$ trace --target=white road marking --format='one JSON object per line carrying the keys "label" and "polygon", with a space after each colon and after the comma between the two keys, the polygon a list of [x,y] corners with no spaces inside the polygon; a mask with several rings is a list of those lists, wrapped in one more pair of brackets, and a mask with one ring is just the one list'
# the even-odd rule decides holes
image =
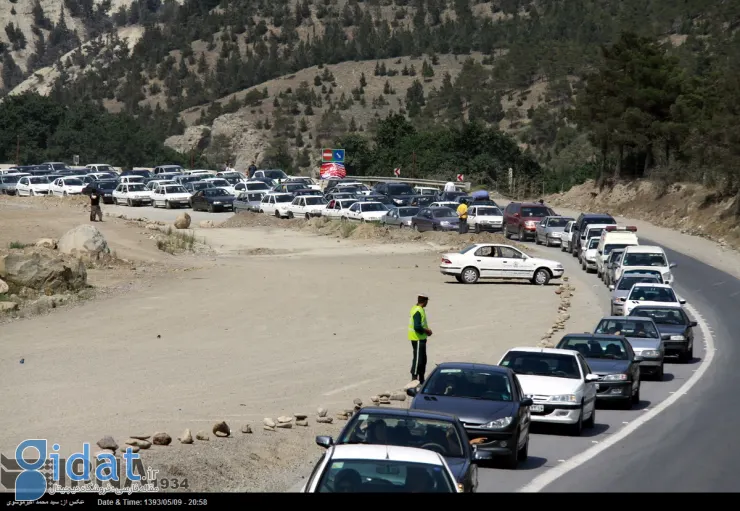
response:
{"label": "white road marking", "polygon": [[723,281],[715,283],[714,282],[713,286],[719,286],[725,284],[725,282]]}
{"label": "white road marking", "polygon": [[641,426],[665,410],[697,384],[709,367],[714,357],[714,340],[707,323],[693,306],[688,305],[683,306],[697,319],[698,325],[710,347],[701,363],[700,367],[695,372],[675,393],[667,398],[647,413],[600,443],[569,459],[561,465],[549,469],[518,490],[518,492],[540,492],[547,486],[564,475],[589,461],[605,450],[622,440]]}
{"label": "white road marking", "polygon": [[365,380],[333,390],[323,394],[323,396],[329,396],[333,395],[338,394],[347,390],[350,390],[357,387],[362,385],[374,381],[371,379],[367,379],[369,380]]}
{"label": "white road marking", "polygon": [[629,422],[627,421],[623,421],[622,424],[629,424]]}

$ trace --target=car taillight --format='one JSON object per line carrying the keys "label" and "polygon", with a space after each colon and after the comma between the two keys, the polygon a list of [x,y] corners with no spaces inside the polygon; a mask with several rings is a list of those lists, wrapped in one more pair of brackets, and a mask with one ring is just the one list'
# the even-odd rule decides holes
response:
{"label": "car taillight", "polygon": [[451,261],[450,260],[446,258],[443,258],[441,259],[442,263],[447,264],[451,264]]}

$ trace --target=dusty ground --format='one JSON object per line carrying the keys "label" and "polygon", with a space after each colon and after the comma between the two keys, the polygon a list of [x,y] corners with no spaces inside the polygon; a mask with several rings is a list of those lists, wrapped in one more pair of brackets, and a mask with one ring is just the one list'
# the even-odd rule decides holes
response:
{"label": "dusty ground", "polygon": [[[470,242],[453,234],[388,233],[362,226],[349,232],[340,226],[292,222],[265,226],[195,229],[219,255],[212,257],[189,255],[173,256],[160,252],[142,224],[108,216],[99,226],[120,258],[130,258],[153,272],[92,276],[92,284],[120,285],[120,291],[73,308],[60,308],[47,315],[1,325],[0,386],[6,390],[0,398],[0,421],[0,452],[9,453],[24,437],[54,438],[67,454],[84,440],[94,442],[109,433],[121,444],[130,435],[166,431],[175,439],[172,446],[145,450],[143,457],[167,476],[188,479],[190,490],[287,490],[311,467],[319,451],[312,439],[318,433],[335,434],[341,425],[322,426],[314,421],[317,406],[329,407],[330,415],[382,391],[398,389],[407,383],[410,351],[405,335],[408,310],[418,292],[430,294],[429,318],[436,335],[430,343],[430,367],[443,360],[496,361],[504,350],[515,345],[536,344],[554,322],[560,300],[551,287],[504,283],[462,286],[438,275],[439,251]],[[58,237],[67,229],[87,220],[82,207],[61,200],[39,201],[2,198],[0,243],[29,242],[43,236]],[[227,420],[235,437],[181,445],[176,439],[186,428],[209,431],[218,420]],[[267,433],[261,429],[262,418],[309,413],[308,427]],[[257,216],[240,215],[226,225],[260,223]],[[242,435],[239,427],[249,422],[255,433]],[[573,299],[588,301],[588,290]]]}

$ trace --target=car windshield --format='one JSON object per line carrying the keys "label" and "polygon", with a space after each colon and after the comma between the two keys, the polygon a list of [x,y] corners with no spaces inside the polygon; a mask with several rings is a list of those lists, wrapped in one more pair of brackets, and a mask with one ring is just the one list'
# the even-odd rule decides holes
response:
{"label": "car windshield", "polygon": [[63,183],[64,185],[69,186],[83,186],[84,184],[82,180],[78,179],[65,179]]}
{"label": "car windshield", "polygon": [[667,287],[645,286],[635,286],[632,290],[628,299],[629,300],[660,302],[677,302],[676,296],[672,289]]}
{"label": "car windshield", "polygon": [[349,430],[345,430],[335,443],[340,444],[353,444],[360,443],[378,445],[393,445],[407,447],[423,448],[432,444],[436,446],[429,449],[446,457],[461,457],[465,456],[460,436],[453,422],[405,416],[401,417],[379,413],[363,414],[359,415]]}
{"label": "car windshield", "polygon": [[511,402],[513,398],[513,393],[509,377],[503,373],[478,369],[446,368],[434,372],[422,389],[423,394],[435,396],[443,396],[482,400]]}
{"label": "car windshield", "polygon": [[544,207],[521,207],[521,217],[544,217],[554,214],[549,208],[542,206]]}
{"label": "car windshield", "polygon": [[617,250],[626,248],[628,246],[632,246],[629,244],[608,244],[604,246],[604,255],[610,255],[613,250]]}
{"label": "car windshield", "polygon": [[48,184],[49,182],[47,178],[45,177],[30,177],[29,179],[29,183],[32,184]]}
{"label": "car windshield", "polygon": [[643,276],[630,276],[628,277],[623,277],[619,282],[617,289],[620,290],[631,290],[633,286],[637,283],[660,283],[655,277]]}
{"label": "car windshield", "polygon": [[229,182],[224,179],[214,179],[210,181],[214,186],[219,187],[229,186]]}
{"label": "car windshield", "polygon": [[15,183],[23,176],[6,176],[2,177],[2,182],[5,183]]}
{"label": "car windshield", "polygon": [[261,201],[261,200],[264,195],[265,194],[259,193],[249,193],[242,196],[242,200],[245,200],[255,202]]}
{"label": "car windshield", "polygon": [[439,191],[435,189],[416,189],[416,193],[419,195],[436,195]]}
{"label": "car windshield", "polygon": [[431,209],[433,217],[437,218],[441,218],[456,217],[455,213],[452,209],[448,208],[440,208],[436,209]]}
{"label": "car windshield", "polygon": [[288,202],[292,202],[293,198],[292,196],[288,195],[276,195],[275,197],[275,201],[281,203]]}
{"label": "car windshield", "polygon": [[131,192],[139,192],[144,191],[146,190],[144,185],[142,184],[133,184],[128,186],[128,191]]}
{"label": "car windshield", "polygon": [[339,201],[340,206],[342,209],[346,209],[358,201],[354,200],[341,200],[343,201]]}
{"label": "car windshield", "polygon": [[510,368],[518,374],[567,378],[570,379],[580,379],[581,377],[575,357],[570,355],[551,353],[516,351],[510,351],[502,361],[501,365]]}
{"label": "car windshield", "polygon": [[264,176],[271,179],[287,179],[288,176],[281,170],[266,170],[268,171],[264,171]]}
{"label": "car windshield", "polygon": [[594,249],[598,247],[600,239],[598,238],[591,238],[589,241],[588,249]]}
{"label": "car windshield", "polygon": [[382,203],[376,202],[366,203],[361,205],[362,212],[370,212],[387,211],[387,208]]}
{"label": "car windshield", "polygon": [[651,275],[655,277],[662,284],[662,275],[660,271],[656,270],[649,270],[641,269],[639,270],[626,270],[623,275],[624,277],[632,275],[641,274]]}
{"label": "car windshield", "polygon": [[164,186],[165,193],[187,193],[187,192],[184,187],[180,186],[166,186],[165,188]]}
{"label": "car windshield", "polygon": [[305,200],[306,205],[320,205],[325,204],[325,202],[323,198],[319,197],[306,197]]}
{"label": "car windshield", "polygon": [[653,319],[656,324],[683,326],[688,325],[688,319],[681,309],[677,308],[650,308],[638,307],[631,311],[630,316],[647,317]]}
{"label": "car windshield", "polygon": [[652,338],[659,338],[659,335],[652,321],[644,321],[629,319],[602,319],[595,331],[597,334],[620,335],[627,337]]}
{"label": "car windshield", "polygon": [[616,251],[611,252],[609,261],[611,262],[615,262],[621,258],[624,252],[621,250],[616,250]]}
{"label": "car windshield", "polygon": [[589,224],[616,224],[616,222],[613,218],[608,216],[602,217],[592,217],[588,218],[583,221],[583,229],[585,230]]}
{"label": "car windshield", "polygon": [[210,188],[212,189],[207,189],[203,192],[205,196],[214,197],[223,197],[230,196],[230,194],[227,190],[220,188]]}
{"label": "car windshield", "polygon": [[623,266],[667,266],[667,262],[665,256],[661,253],[627,253],[624,257],[623,262]]}
{"label": "car windshield", "polygon": [[502,216],[502,212],[498,208],[494,207],[485,207],[483,208],[479,208],[476,210],[478,215],[483,216]]}
{"label": "car windshield", "polygon": [[387,190],[389,195],[401,195],[403,196],[414,195],[414,191],[409,185],[401,184],[391,184],[393,185],[388,185]]}
{"label": "car windshield", "polygon": [[141,176],[133,175],[131,175],[126,177],[127,181],[132,182],[143,182],[145,178]]}
{"label": "car windshield", "polygon": [[463,254],[464,254],[477,247],[477,245],[471,245],[464,248],[458,253]]}
{"label": "car windshield", "polygon": [[403,461],[351,459],[337,459],[330,462],[325,469],[317,489],[318,493],[378,493],[399,492],[422,493],[456,493],[455,482],[451,480],[443,466]]}
{"label": "car windshield", "polygon": [[192,184],[193,188],[196,190],[200,190],[209,188],[213,188],[213,185],[207,182],[197,182]]}
{"label": "car windshield", "polygon": [[628,352],[626,347],[623,342],[619,340],[599,338],[590,338],[566,337],[558,344],[558,348],[578,351],[586,358],[624,360],[628,360]]}
{"label": "car windshield", "polygon": [[101,189],[115,189],[116,185],[116,181],[98,181],[94,183],[94,186]]}
{"label": "car windshield", "polygon": [[401,217],[411,217],[415,215],[419,212],[419,208],[413,207],[406,207],[404,208],[398,208],[398,216]]}
{"label": "car windshield", "polygon": [[550,218],[548,222],[548,227],[565,227],[569,221],[573,220],[572,219],[566,218]]}
{"label": "car windshield", "polygon": [[179,182],[184,184],[198,181],[201,178],[197,176],[183,176],[178,178]]}
{"label": "car windshield", "polygon": [[97,167],[97,171],[100,172],[114,172],[114,170],[111,166],[107,165],[98,165]]}

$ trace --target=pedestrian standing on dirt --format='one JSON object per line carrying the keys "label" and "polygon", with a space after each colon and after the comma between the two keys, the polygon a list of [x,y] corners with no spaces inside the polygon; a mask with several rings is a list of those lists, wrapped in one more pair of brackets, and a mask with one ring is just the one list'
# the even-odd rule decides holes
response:
{"label": "pedestrian standing on dirt", "polygon": [[90,194],[90,221],[98,221],[102,222],[102,211],[100,205],[100,193],[97,188],[93,188]]}
{"label": "pedestrian standing on dirt", "polygon": [[257,168],[254,161],[253,160],[248,168],[248,176],[249,178],[253,177],[254,173],[256,172]]}
{"label": "pedestrian standing on dirt", "polygon": [[408,338],[411,342],[413,354],[411,369],[411,373],[412,381],[418,381],[420,385],[425,382],[425,377],[427,358],[426,346],[428,337],[432,336],[432,331],[428,327],[427,317],[425,309],[428,303],[428,296],[424,295],[419,295],[417,299],[417,304],[411,308],[408,329]]}
{"label": "pedestrian standing on dirt", "polygon": [[457,209],[457,214],[459,218],[459,223],[458,227],[459,231],[459,234],[466,234],[468,231],[468,226],[467,222],[468,214],[468,209],[467,202],[463,199]]}

